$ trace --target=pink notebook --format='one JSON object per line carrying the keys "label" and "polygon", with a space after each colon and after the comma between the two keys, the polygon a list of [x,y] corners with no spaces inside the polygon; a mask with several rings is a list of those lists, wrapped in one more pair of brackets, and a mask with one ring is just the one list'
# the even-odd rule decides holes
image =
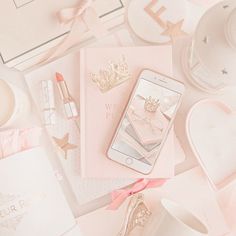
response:
{"label": "pink notebook", "polygon": [[[82,49],[80,56],[80,74],[81,124],[81,169],[82,177],[109,178],[140,178],[144,177],[161,178],[168,178],[173,177],[174,173],[175,158],[174,137],[173,132],[171,132],[165,145],[157,161],[154,169],[150,175],[143,175],[108,159],[106,153],[120,119],[128,101],[133,88],[137,80],[139,73],[145,68],[149,68],[153,70],[161,72],[168,75],[172,75],[172,50],[170,46],[157,46],[153,47],[140,47],[104,48]],[[119,62],[123,58],[125,58],[132,78],[124,82],[106,92],[102,92],[93,81],[90,75],[92,73],[96,73],[107,68],[109,61]]]}

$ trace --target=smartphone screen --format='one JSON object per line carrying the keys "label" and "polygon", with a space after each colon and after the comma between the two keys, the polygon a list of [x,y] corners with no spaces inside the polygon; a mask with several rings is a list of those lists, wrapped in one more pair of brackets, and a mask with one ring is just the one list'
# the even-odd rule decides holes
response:
{"label": "smartphone screen", "polygon": [[161,145],[170,127],[171,121],[175,115],[181,98],[181,94],[175,91],[159,85],[150,81],[141,78],[132,97],[118,131],[117,130],[116,136],[111,148],[128,157],[134,158],[148,165],[153,166],[160,151]]}

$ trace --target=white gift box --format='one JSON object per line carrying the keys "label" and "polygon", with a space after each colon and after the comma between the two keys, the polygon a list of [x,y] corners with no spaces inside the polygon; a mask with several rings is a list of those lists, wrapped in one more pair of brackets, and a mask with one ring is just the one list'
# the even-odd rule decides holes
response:
{"label": "white gift box", "polygon": [[[14,67],[23,70],[41,61],[45,56],[47,51],[51,48],[57,45],[69,34],[71,27],[71,23],[67,24],[61,24],[57,16],[59,11],[65,8],[75,7],[82,1],[74,0],[66,0],[62,1],[52,0],[43,1],[37,0],[2,0],[0,10],[1,19],[5,19],[0,22],[0,55],[3,63],[10,67]],[[94,3],[94,7],[99,17],[108,29],[113,27],[123,22],[124,5],[122,0],[109,0],[111,1],[96,0]],[[78,39],[78,43],[90,38],[92,34],[84,24],[85,32],[83,38]]]}

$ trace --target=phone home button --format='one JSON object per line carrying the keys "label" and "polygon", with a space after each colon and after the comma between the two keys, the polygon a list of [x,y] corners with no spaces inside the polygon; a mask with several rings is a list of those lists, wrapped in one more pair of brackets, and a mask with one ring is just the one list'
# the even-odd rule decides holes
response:
{"label": "phone home button", "polygon": [[132,158],[127,158],[126,160],[126,164],[129,165],[131,165],[133,162]]}

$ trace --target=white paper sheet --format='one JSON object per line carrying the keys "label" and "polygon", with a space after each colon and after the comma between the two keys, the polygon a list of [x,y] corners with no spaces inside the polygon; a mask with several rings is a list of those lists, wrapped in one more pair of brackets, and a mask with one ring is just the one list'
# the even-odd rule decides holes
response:
{"label": "white paper sheet", "polygon": [[42,148],[36,148],[19,153],[2,160],[1,159],[0,172],[0,236],[24,236],[28,235],[43,236],[60,236],[72,228],[76,222],[54,173],[46,154],[45,150]]}

